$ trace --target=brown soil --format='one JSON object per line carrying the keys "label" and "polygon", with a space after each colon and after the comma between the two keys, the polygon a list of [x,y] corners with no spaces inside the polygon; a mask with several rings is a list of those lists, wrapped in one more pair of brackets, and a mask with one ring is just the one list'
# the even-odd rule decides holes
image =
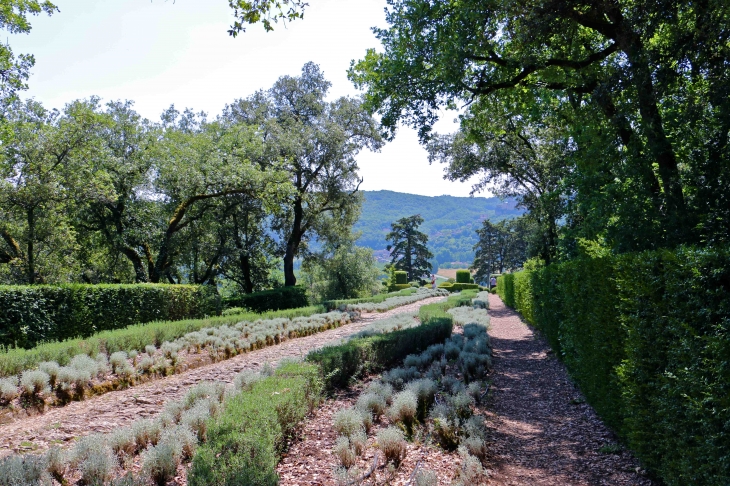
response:
{"label": "brown soil", "polygon": [[626,449],[616,454],[600,452],[601,448],[616,441],[614,434],[604,425],[571,380],[563,364],[555,358],[545,340],[522,321],[516,312],[506,307],[497,295],[489,295],[493,354],[492,395],[489,418],[492,478],[488,484],[496,486],[519,485],[655,485],[644,475],[637,460]]}
{"label": "brown soil", "polygon": [[239,355],[227,360],[211,364],[119,391],[114,391],[79,402],[74,402],[62,407],[54,408],[40,415],[22,418],[0,426],[0,458],[15,452],[26,452],[45,449],[54,444],[64,445],[76,438],[96,432],[108,432],[114,429],[127,426],[139,418],[150,418],[160,413],[168,400],[181,398],[189,388],[201,381],[216,381],[231,383],[237,373],[244,369],[257,369],[266,362],[274,365],[283,358],[301,358],[314,349],[333,344],[359,331],[376,320],[380,320],[400,313],[415,312],[420,306],[440,300],[444,297],[434,297],[394,309],[384,313],[365,313],[352,324],[305,337],[287,340],[281,344]]}

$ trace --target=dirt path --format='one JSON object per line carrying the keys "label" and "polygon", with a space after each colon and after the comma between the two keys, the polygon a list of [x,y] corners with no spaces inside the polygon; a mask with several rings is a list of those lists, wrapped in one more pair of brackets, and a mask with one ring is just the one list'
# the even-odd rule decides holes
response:
{"label": "dirt path", "polygon": [[497,486],[518,485],[651,485],[655,484],[640,473],[638,461],[626,450],[613,454],[598,451],[604,446],[615,443],[615,437],[603,424],[571,381],[565,367],[549,351],[549,344],[521,321],[518,314],[505,306],[498,296],[490,295],[490,332],[494,354],[493,385],[493,401],[487,408],[492,416],[489,422],[492,437],[490,441],[492,477],[489,485]]}
{"label": "dirt path", "polygon": [[137,419],[153,417],[161,411],[168,400],[181,398],[190,387],[201,381],[217,381],[231,383],[237,373],[244,369],[256,369],[267,362],[274,365],[283,358],[297,358],[306,356],[311,350],[335,343],[359,331],[376,320],[381,320],[396,314],[418,311],[419,306],[443,300],[443,297],[433,297],[382,313],[363,314],[361,318],[350,324],[310,336],[289,340],[277,345],[236,356],[230,359],[150,382],[127,389],[112,392],[51,410],[41,415],[21,419],[0,426],[0,457],[16,452],[23,452],[46,449],[49,445],[67,443],[77,437],[97,432],[108,432],[117,428],[127,426]]}

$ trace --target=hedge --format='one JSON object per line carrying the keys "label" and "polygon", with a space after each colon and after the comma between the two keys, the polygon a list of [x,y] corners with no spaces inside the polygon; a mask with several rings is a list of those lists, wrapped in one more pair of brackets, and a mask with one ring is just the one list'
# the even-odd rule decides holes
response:
{"label": "hedge", "polygon": [[408,277],[407,272],[403,271],[396,271],[394,272],[395,278],[395,284],[398,285],[408,284],[407,279]]}
{"label": "hedge", "polygon": [[469,283],[455,283],[445,282],[438,285],[438,288],[442,288],[454,292],[465,290],[470,290],[474,289],[479,290],[480,288],[479,284]]}
{"label": "hedge", "polygon": [[278,368],[273,376],[261,380],[254,384],[251,390],[244,391],[226,400],[222,414],[209,421],[206,443],[198,448],[194,456],[188,479],[189,486],[218,486],[229,485],[274,486],[279,483],[275,468],[288,442],[295,434],[295,428],[320,401],[322,388],[317,367],[311,364],[299,363],[285,363]]}
{"label": "hedge", "polygon": [[508,300],[545,334],[595,409],[637,455],[647,468],[669,485],[730,485],[730,326],[730,251],[681,247],[675,251],[666,250],[592,259],[583,259],[498,278],[498,291],[508,305]]}
{"label": "hedge", "polygon": [[225,302],[225,307],[240,307],[248,309],[254,312],[264,312],[274,310],[280,310],[304,307],[308,306],[308,301],[305,288],[301,286],[289,286],[242,295],[226,299]]}
{"label": "hedge", "polygon": [[0,346],[30,348],[41,342],[56,341],[72,338],[89,336],[100,331],[124,328],[131,325],[153,321],[190,319],[220,314],[220,299],[216,288],[211,286],[151,284],[115,285],[97,285],[76,284],[64,285],[0,286]]}
{"label": "hedge", "polygon": [[471,283],[471,273],[467,270],[457,270],[456,273],[456,283],[461,283],[466,284]]}

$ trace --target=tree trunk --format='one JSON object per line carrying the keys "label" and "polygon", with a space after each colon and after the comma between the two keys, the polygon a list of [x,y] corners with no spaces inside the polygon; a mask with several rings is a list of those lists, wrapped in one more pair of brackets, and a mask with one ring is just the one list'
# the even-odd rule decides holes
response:
{"label": "tree trunk", "polygon": [[30,207],[27,212],[28,233],[27,254],[27,278],[30,285],[34,284],[36,280],[35,275],[34,243],[35,235],[35,213],[34,215],[35,207]]}
{"label": "tree trunk", "polygon": [[240,269],[242,273],[244,281],[244,293],[249,294],[253,292],[253,287],[251,275],[251,271],[250,256],[246,255],[241,255],[239,262]]}
{"label": "tree trunk", "polygon": [[283,261],[284,265],[285,286],[292,286],[296,285],[296,278],[294,274],[294,259],[297,254],[299,245],[303,235],[302,227],[303,215],[303,211],[301,199],[297,198],[294,205],[294,219],[290,236],[287,242],[286,249]]}

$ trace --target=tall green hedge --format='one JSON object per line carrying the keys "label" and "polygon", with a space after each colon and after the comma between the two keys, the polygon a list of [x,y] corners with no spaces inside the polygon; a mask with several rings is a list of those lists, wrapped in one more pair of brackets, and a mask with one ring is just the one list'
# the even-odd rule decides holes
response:
{"label": "tall green hedge", "polygon": [[118,329],[140,323],[163,320],[179,320],[220,314],[220,299],[216,288],[211,286],[148,284],[120,285],[94,285],[77,284],[67,285],[0,286],[0,346],[30,348],[41,342],[56,341],[72,338],[89,336],[100,331]]}
{"label": "tall green hedge", "polygon": [[613,427],[648,468],[669,485],[701,484],[706,485],[728,485],[730,479],[730,251],[682,248],[676,251],[659,251],[574,261],[499,279],[498,289],[506,302],[511,297],[515,307],[544,332],[597,412]]}
{"label": "tall green hedge", "polygon": [[394,272],[395,278],[395,284],[400,285],[407,285],[408,283],[407,279],[408,277],[407,272],[403,271],[396,271]]}
{"label": "tall green hedge", "polygon": [[301,286],[289,286],[242,295],[227,299],[224,303],[226,307],[242,307],[250,310],[254,312],[264,312],[274,310],[281,310],[298,308],[309,306],[305,288]]}
{"label": "tall green hedge", "polygon": [[456,283],[461,283],[466,284],[471,283],[471,273],[467,270],[457,270],[456,273]]}

